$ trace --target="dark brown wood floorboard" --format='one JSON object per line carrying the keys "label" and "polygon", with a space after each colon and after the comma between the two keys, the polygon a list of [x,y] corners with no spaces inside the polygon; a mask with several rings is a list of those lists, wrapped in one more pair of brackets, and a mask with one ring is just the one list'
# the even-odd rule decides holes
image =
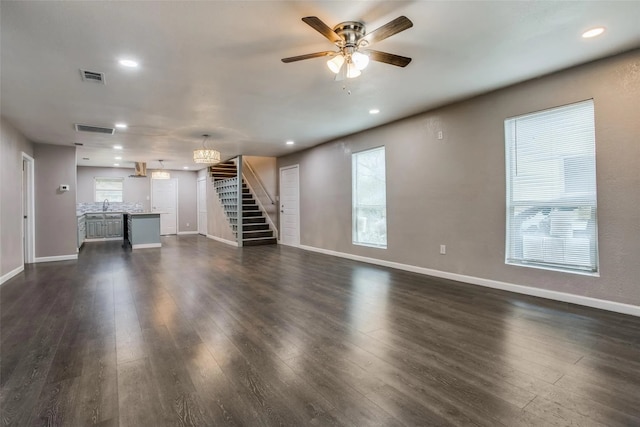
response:
{"label": "dark brown wood floorboard", "polygon": [[386,426],[443,425],[514,426],[640,426],[640,319],[632,317],[385,268],[281,246],[235,248],[198,236],[163,237],[162,249],[124,250],[118,242],[86,243],[76,261],[31,265],[0,288],[0,423],[7,426],[268,426],[275,425]]}

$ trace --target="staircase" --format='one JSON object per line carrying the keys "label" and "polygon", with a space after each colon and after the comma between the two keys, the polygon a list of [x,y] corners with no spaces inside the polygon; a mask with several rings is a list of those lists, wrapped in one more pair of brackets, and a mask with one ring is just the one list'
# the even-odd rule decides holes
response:
{"label": "staircase", "polygon": [[[250,246],[276,244],[277,240],[266,219],[266,215],[260,208],[249,188],[243,178],[242,183],[242,207],[241,211],[242,231],[242,246]],[[229,161],[209,167],[209,173],[214,182],[214,186],[221,202],[230,225],[237,238],[238,222],[238,213],[237,200],[238,182],[236,166],[234,162]]]}

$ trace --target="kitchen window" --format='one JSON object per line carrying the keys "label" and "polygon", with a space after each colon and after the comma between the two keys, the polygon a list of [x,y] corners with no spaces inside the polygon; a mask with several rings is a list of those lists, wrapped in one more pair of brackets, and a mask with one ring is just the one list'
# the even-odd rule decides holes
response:
{"label": "kitchen window", "polygon": [[94,202],[102,202],[106,199],[110,202],[123,202],[123,196],[124,178],[98,177],[94,177]]}
{"label": "kitchen window", "polygon": [[517,265],[596,275],[598,270],[596,174],[594,108],[593,99],[582,102],[511,118],[505,120],[507,209],[506,252],[506,264]]}
{"label": "kitchen window", "polygon": [[353,205],[352,214],[353,218],[352,237],[354,244],[383,248],[387,248],[386,198],[385,147],[368,150],[352,154],[352,199]]}

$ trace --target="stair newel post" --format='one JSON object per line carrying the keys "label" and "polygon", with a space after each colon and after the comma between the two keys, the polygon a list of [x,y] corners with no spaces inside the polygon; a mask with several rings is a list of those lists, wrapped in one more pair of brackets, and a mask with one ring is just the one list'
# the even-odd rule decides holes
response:
{"label": "stair newel post", "polygon": [[237,181],[238,185],[237,190],[237,242],[239,247],[243,247],[243,218],[244,216],[243,207],[243,157],[244,156],[240,155],[237,158]]}

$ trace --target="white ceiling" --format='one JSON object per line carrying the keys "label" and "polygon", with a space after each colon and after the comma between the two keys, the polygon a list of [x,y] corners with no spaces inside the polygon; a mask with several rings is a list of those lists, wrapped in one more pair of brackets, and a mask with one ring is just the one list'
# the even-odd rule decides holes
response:
{"label": "white ceiling", "polygon": [[[134,161],[146,161],[152,169],[164,158],[167,169],[200,168],[191,161],[192,150],[201,146],[203,133],[213,135],[208,145],[220,150],[224,159],[240,154],[278,156],[504,86],[640,46],[640,2],[544,1],[529,2],[333,1],[69,2],[1,1],[1,113],[28,138],[34,142],[64,145],[85,144],[78,149],[78,165],[112,166],[116,155],[122,155],[121,166],[132,166]],[[280,58],[335,48],[332,44],[300,20],[305,16],[317,16],[331,27],[342,21],[361,20],[370,31],[403,14],[410,18],[415,26],[371,47],[414,58],[405,69],[373,61],[360,77],[346,81],[351,95],[336,81],[322,58],[284,64]],[[129,128],[110,136],[74,132],[74,123],[111,127],[118,122],[128,122]],[[81,81],[79,68],[106,73],[106,86]],[[607,28],[605,35],[589,40],[580,38],[584,30],[601,25]],[[125,69],[117,63],[123,56],[140,61],[139,69]],[[125,146],[120,153],[111,148],[115,143]],[[369,115],[370,108],[380,108],[380,115]],[[289,138],[297,143],[293,146],[284,145]]]}

